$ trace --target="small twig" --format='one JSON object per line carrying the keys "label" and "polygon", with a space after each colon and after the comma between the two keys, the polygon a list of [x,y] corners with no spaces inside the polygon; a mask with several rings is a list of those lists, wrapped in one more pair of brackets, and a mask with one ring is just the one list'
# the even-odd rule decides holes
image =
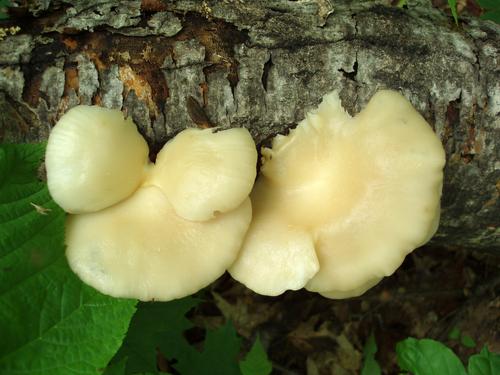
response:
{"label": "small twig", "polygon": [[51,210],[50,208],[46,208],[42,206],[36,204],[32,202],[29,203],[33,206],[37,213],[41,214],[39,215],[44,215],[44,216],[48,215],[49,212],[51,212]]}

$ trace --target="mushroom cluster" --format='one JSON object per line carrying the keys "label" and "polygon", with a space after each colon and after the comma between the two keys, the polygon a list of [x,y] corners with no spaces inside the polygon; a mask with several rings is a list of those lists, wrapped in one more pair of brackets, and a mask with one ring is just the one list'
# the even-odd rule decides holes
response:
{"label": "mushroom cluster", "polygon": [[67,258],[71,268],[86,283],[111,296],[164,301],[192,294],[218,278],[235,260],[252,217],[251,203],[248,197],[256,177],[257,152],[252,138],[246,129],[240,128],[218,131],[211,129],[188,129],[181,132],[163,147],[154,164],[149,161],[147,145],[130,118],[125,119],[120,111],[91,106],[77,106],[63,115],[50,134],[46,152],[46,163],[48,187],[53,198],[68,214],[66,229]]}
{"label": "mushroom cluster", "polygon": [[[287,135],[274,137],[271,149],[263,147],[261,172],[255,184],[257,153],[252,137],[246,129],[238,128],[221,131],[209,129],[185,129],[163,147],[154,164],[149,161],[147,145],[131,119],[125,119],[120,111],[91,106],[76,106],[61,118],[49,137],[46,155],[48,186],[53,199],[69,213],[66,230],[67,256],[70,266],[86,283],[111,296],[164,301],[189,295],[212,282],[228,269],[233,277],[258,293],[272,296],[304,287],[329,298],[346,298],[360,295],[397,269],[407,254],[430,239],[438,227],[445,155],[440,141],[429,125],[403,96],[393,91],[384,90],[376,93],[360,113],[352,117],[343,110],[337,91],[327,94],[318,109],[310,113]],[[209,122],[191,101],[192,119],[201,125]]]}
{"label": "mushroom cluster", "polygon": [[308,114],[302,122],[286,136],[279,135],[274,138],[271,149],[263,148],[261,173],[251,194],[253,218],[238,258],[229,271],[234,278],[258,293],[272,296],[304,287],[330,298],[346,298],[360,295],[396,270],[408,253],[428,241],[436,231],[439,218],[445,154],[440,141],[429,125],[403,96],[396,92],[385,90],[375,94],[364,109],[353,118],[344,111],[337,92],[326,95],[318,109]]}

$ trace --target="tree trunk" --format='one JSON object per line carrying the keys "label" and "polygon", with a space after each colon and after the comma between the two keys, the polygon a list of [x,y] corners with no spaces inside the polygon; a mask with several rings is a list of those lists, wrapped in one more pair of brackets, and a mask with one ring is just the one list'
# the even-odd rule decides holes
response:
{"label": "tree trunk", "polygon": [[21,30],[0,42],[0,142],[42,141],[46,139],[51,128],[63,113],[77,104],[94,104],[127,110],[155,152],[171,137],[184,128],[194,126],[186,111],[186,97],[193,96],[202,103],[210,119],[222,127],[247,126],[259,146],[296,125],[307,111],[317,106],[323,95],[334,89],[340,90],[344,105],[351,114],[360,110],[377,90],[384,88],[400,90],[432,125],[441,139],[447,154],[440,229],[433,240],[436,244],[500,253],[499,235],[500,147],[500,27],[492,22],[464,18],[460,26],[422,0],[409,10],[390,7],[373,1],[323,0],[287,1],[283,0],[167,1],[152,0],[104,1],[61,1],[40,0],[28,2],[29,6],[10,9],[10,20],[2,22],[4,27],[19,26]]}

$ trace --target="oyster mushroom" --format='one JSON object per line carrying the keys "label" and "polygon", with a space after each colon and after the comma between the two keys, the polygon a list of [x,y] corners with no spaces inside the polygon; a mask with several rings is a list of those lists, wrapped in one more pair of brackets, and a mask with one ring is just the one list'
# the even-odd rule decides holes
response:
{"label": "oyster mushroom", "polygon": [[130,196],[142,182],[149,164],[147,145],[130,118],[125,119],[120,111],[94,106],[81,105],[73,108],[61,117],[57,124],[51,131],[47,145],[45,159],[49,192],[56,203],[69,213],[78,213],[91,212],[108,207]]}
{"label": "oyster mushroom", "polygon": [[147,145],[130,119],[124,119],[120,111],[88,106],[77,106],[63,116],[49,136],[46,159],[49,189],[55,201],[72,214],[68,216],[66,230],[67,257],[70,267],[84,281],[102,292],[112,296],[164,301],[192,294],[216,279],[234,262],[251,219],[251,205],[248,198],[256,173],[257,153],[252,138],[246,129],[233,129],[218,131],[214,129],[187,129],[180,133],[161,150],[155,164],[149,162]]}
{"label": "oyster mushroom", "polygon": [[216,213],[225,213],[239,206],[242,201],[242,197],[248,196],[252,189],[256,175],[257,154],[255,144],[247,129],[241,128],[235,128],[217,132],[212,129],[186,129],[164,146],[157,156],[155,167],[147,183],[161,187],[169,199],[178,215],[189,220],[207,220],[214,217]]}
{"label": "oyster mushroom", "polygon": [[66,238],[67,248],[66,255],[72,269],[83,281],[104,293],[112,296],[135,298],[142,300],[160,300],[164,301],[187,296],[206,286],[223,274],[234,261],[251,220],[251,205],[248,197],[235,209],[210,220],[199,222],[185,220],[176,214],[171,204],[161,189],[155,186],[147,186],[139,189],[128,199],[107,209],[83,215],[72,215],[68,218]]}
{"label": "oyster mushroom", "polygon": [[259,294],[278,295],[289,289],[295,290],[303,287],[331,298],[345,298],[361,294],[397,269],[406,255],[429,240],[438,227],[445,155],[440,141],[423,118],[401,94],[384,89],[375,94],[364,109],[353,118],[346,113],[336,92],[326,95],[318,109],[309,114],[288,136],[277,136],[273,141],[271,149],[263,148],[261,173],[251,195],[254,219],[246,236],[241,253],[229,271],[234,278]]}

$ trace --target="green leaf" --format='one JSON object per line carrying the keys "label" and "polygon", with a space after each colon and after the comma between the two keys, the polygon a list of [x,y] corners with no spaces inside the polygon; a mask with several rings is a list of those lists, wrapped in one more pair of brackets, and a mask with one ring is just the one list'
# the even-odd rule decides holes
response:
{"label": "green leaf", "polygon": [[461,333],[458,327],[453,327],[451,331],[448,334],[448,339],[451,340],[459,340],[461,335]]}
{"label": "green leaf", "polygon": [[266,353],[258,336],[251,349],[247,354],[244,360],[241,361],[239,365],[242,375],[267,375],[271,373],[272,369],[272,365],[268,358]]}
{"label": "green leaf", "polygon": [[500,4],[498,0],[477,0],[478,5],[482,8],[485,9],[493,9],[500,8]]}
{"label": "green leaf", "polygon": [[491,20],[497,23],[500,23],[500,2],[497,0],[478,0],[478,3],[483,10],[485,10],[484,14],[481,15],[481,18],[484,19]]}
{"label": "green leaf", "polygon": [[468,371],[469,375],[495,375],[500,374],[500,354],[490,353],[486,345],[479,354],[474,355],[469,358]]}
{"label": "green leaf", "polygon": [[197,350],[187,342],[183,333],[194,326],[186,317],[187,313],[201,301],[191,296],[183,299],[162,303],[141,303],[130,325],[129,331],[123,345],[113,360],[114,364],[128,357],[124,374],[128,375],[148,372],[152,373],[156,371],[156,352],[158,348],[181,375],[202,375],[206,374],[231,375],[240,375],[237,358],[240,350],[240,341],[233,326],[229,323],[218,329],[207,332],[206,338],[201,352]]}
{"label": "green leaf", "polygon": [[465,368],[456,355],[447,347],[441,343],[430,339],[426,339],[418,340],[413,338],[409,338],[397,344],[396,348],[398,363],[402,370],[409,371],[415,375],[466,375]]}
{"label": "green leaf", "polygon": [[46,185],[36,179],[36,170],[44,153],[44,145],[0,145],[0,325],[1,329],[0,352],[0,368],[4,374],[37,374],[44,375],[99,374],[119,347],[135,309],[135,301],[110,298],[83,284],[68,267],[64,253],[64,232],[65,214],[50,198]]}
{"label": "green leaf", "polygon": [[378,349],[377,346],[374,334],[372,333],[369,337],[365,345],[363,352],[363,367],[360,375],[381,375],[381,369],[378,363],[375,358],[375,355]]}
{"label": "green leaf", "polygon": [[193,349],[184,351],[183,355],[177,358],[179,362],[174,367],[183,375],[210,375],[214,374],[221,375],[241,375],[237,360],[240,349],[240,339],[231,323],[227,324],[213,331],[208,331],[204,344],[204,348],[202,352]]}
{"label": "green leaf", "polygon": [[[168,360],[172,367],[183,375],[209,375],[213,374],[224,375],[241,375],[238,359],[240,348],[240,340],[233,326],[229,323],[215,330],[208,330],[201,352],[189,344],[183,333],[194,325],[184,316],[202,300],[191,297],[182,299],[163,303],[140,303],[137,312],[132,321],[126,338],[122,346],[113,360],[111,364],[127,361],[123,375],[150,373],[156,372],[156,354],[158,349]],[[255,368],[257,372],[244,373],[244,375],[259,374],[265,375],[271,372],[272,368],[260,343],[256,341],[251,351],[243,362],[241,367],[249,371]]]}
{"label": "green leaf", "polygon": [[484,13],[481,17],[482,19],[489,20],[493,21],[500,24],[500,9],[497,10],[491,11],[489,11]]}
{"label": "green leaf", "polygon": [[476,342],[470,336],[463,334],[460,339],[462,345],[468,348],[475,348],[476,346]]}
{"label": "green leaf", "polygon": [[400,8],[403,8],[406,4],[407,6],[407,0],[399,0],[396,6]]}
{"label": "green leaf", "polygon": [[163,350],[163,354],[169,359],[175,358],[181,355],[186,350],[192,350],[183,336],[183,332],[192,327],[192,323],[184,315],[201,301],[191,297],[187,297],[182,299],[166,302],[155,302],[139,303],[137,312],[133,318],[129,330],[121,348],[113,360],[115,362],[127,357],[128,359],[126,366],[125,374],[132,374],[140,372],[156,372],[156,351],[159,347]]}
{"label": "green leaf", "polygon": [[450,8],[452,15],[456,24],[458,25],[458,21],[457,6],[457,0],[448,0],[448,4]]}
{"label": "green leaf", "polygon": [[10,0],[0,0],[0,20],[7,19],[8,19],[8,14],[4,13],[5,12],[7,7],[10,6],[11,6]]}

